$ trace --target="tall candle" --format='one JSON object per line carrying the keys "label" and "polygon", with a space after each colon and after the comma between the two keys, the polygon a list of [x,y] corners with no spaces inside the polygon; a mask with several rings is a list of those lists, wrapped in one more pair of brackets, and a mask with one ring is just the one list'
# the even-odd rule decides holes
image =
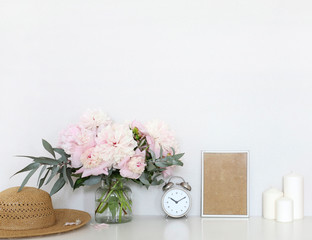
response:
{"label": "tall candle", "polygon": [[271,188],[263,192],[262,198],[263,216],[264,218],[269,219],[275,219],[275,211],[276,203],[275,203],[277,199],[283,196],[283,193],[277,189],[275,188]]}
{"label": "tall candle", "polygon": [[304,215],[304,180],[302,176],[294,173],[286,174],[283,178],[284,192],[284,196],[289,198],[293,200],[294,215],[294,219],[302,219]]}
{"label": "tall candle", "polygon": [[281,222],[292,222],[293,220],[293,200],[289,198],[285,197],[282,197],[276,200],[276,221]]}

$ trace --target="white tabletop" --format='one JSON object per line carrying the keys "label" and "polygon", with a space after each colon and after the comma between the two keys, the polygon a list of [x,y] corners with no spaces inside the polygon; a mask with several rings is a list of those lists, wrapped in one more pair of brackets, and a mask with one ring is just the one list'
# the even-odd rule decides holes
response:
{"label": "white tabletop", "polygon": [[96,239],[103,240],[107,239],[112,240],[186,240],[192,239],[197,240],[255,240],[312,240],[312,217],[306,217],[302,220],[298,220],[291,223],[279,223],[272,220],[267,220],[260,217],[256,217],[235,219],[223,219],[209,218],[191,217],[179,219],[169,219],[159,216],[134,216],[132,222],[121,224],[110,225],[99,230],[94,227],[92,222],[80,229],[65,233],[55,235],[51,235],[43,237],[29,238],[28,239],[58,240],[62,239],[71,240],[91,240]]}

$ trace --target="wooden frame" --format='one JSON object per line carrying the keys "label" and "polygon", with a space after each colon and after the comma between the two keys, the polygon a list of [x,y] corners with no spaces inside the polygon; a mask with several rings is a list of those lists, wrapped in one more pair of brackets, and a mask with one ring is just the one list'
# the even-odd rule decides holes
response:
{"label": "wooden frame", "polygon": [[249,151],[202,151],[202,188],[201,217],[249,217]]}

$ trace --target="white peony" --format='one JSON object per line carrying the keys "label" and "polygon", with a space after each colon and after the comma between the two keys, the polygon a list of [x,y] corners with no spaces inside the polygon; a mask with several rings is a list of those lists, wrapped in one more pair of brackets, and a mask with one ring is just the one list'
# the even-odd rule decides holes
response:
{"label": "white peony", "polygon": [[135,154],[134,149],[137,145],[137,142],[134,140],[132,130],[130,129],[128,124],[120,124],[114,123],[116,124],[109,125],[101,130],[98,134],[97,142],[100,149],[101,155],[104,161],[108,162],[112,162],[115,166],[122,160],[126,157],[130,157]]}
{"label": "white peony", "polygon": [[150,150],[152,150],[155,154],[157,158],[160,157],[160,150],[162,146],[163,152],[163,156],[165,156],[168,154],[172,154],[172,147],[176,152],[180,151],[178,149],[178,145],[173,133],[169,128],[167,124],[162,121],[154,120],[155,121],[146,122],[145,127],[148,133],[147,140],[150,146]]}
{"label": "white peony", "polygon": [[110,118],[106,113],[101,110],[88,110],[82,117],[80,121],[80,124],[85,128],[91,130],[96,130],[97,128],[104,127],[111,124],[112,122]]}
{"label": "white peony", "polygon": [[103,159],[101,157],[100,150],[98,146],[89,149],[82,154],[80,160],[83,165],[84,168],[89,169],[95,168],[99,166],[103,163]]}

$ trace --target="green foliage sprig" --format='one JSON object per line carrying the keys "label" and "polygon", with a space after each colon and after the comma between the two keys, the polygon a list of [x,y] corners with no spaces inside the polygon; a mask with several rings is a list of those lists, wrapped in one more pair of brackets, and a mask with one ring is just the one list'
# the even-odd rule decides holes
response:
{"label": "green foliage sprig", "polygon": [[[37,170],[41,169],[38,178],[37,184],[39,188],[49,183],[52,179],[56,177],[58,178],[52,187],[50,195],[57,193],[66,183],[69,183],[72,188],[76,189],[82,186],[98,184],[102,179],[107,183],[113,179],[124,179],[118,172],[112,168],[108,171],[108,175],[105,175],[82,177],[82,173],[77,174],[76,171],[80,169],[71,167],[70,155],[68,155],[62,148],[53,148],[50,143],[43,139],[42,144],[44,148],[52,157],[37,157],[20,155],[16,157],[22,157],[31,159],[34,161],[13,175],[25,172],[29,172],[23,181],[18,191],[20,192]],[[163,149],[160,150],[160,157],[156,159],[155,154],[149,150],[145,169],[139,179],[126,179],[147,187],[161,184],[165,181],[162,179],[158,179],[163,171],[168,167],[176,165],[177,166],[184,166],[180,159],[181,159],[184,153],[176,154],[172,147],[173,154],[163,157],[162,155]],[[144,138],[138,148],[144,148],[146,144],[146,140]],[[138,140],[140,140],[137,133]]]}
{"label": "green foliage sprig", "polygon": [[50,143],[43,139],[42,144],[45,150],[51,154],[53,158],[49,157],[37,157],[20,155],[16,157],[22,157],[29,158],[34,161],[21,170],[15,173],[13,176],[20,173],[29,171],[29,172],[23,181],[18,191],[21,191],[35,172],[41,168],[38,178],[38,188],[42,187],[44,183],[47,184],[55,177],[58,176],[58,180],[54,184],[50,192],[50,196],[56,193],[66,184],[64,183],[69,183],[73,188],[74,186],[72,177],[72,173],[76,171],[77,169],[69,167],[70,161],[69,159],[70,155],[66,154],[64,150],[60,148],[53,148]]}

